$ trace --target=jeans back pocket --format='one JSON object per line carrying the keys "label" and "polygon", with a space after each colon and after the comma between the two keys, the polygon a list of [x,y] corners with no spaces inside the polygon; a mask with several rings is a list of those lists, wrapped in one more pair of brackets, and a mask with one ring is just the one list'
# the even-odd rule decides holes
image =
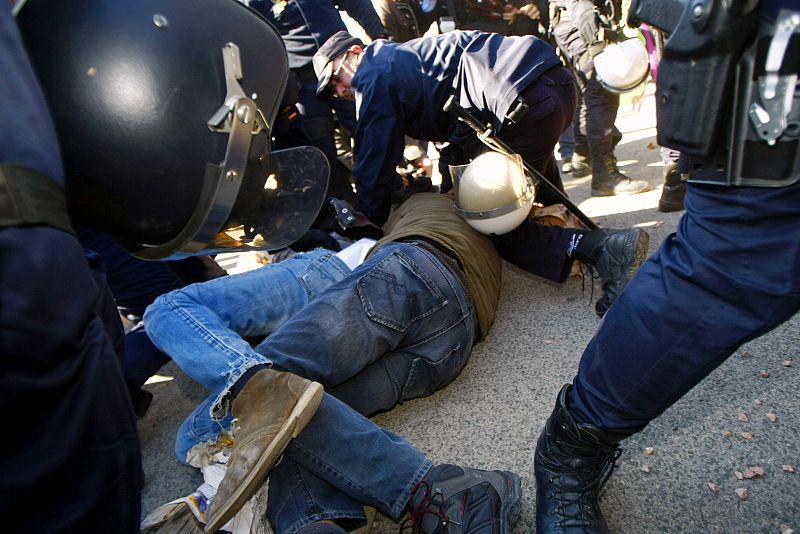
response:
{"label": "jeans back pocket", "polygon": [[433,313],[447,304],[447,299],[428,276],[405,254],[398,249],[386,256],[358,280],[357,289],[366,314],[373,321],[398,331],[406,332],[410,324]]}

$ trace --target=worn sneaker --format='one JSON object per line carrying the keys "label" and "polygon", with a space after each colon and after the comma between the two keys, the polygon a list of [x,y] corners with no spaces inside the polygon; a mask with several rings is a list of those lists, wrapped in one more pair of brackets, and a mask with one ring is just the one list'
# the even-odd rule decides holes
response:
{"label": "worn sneaker", "polygon": [[323,387],[319,384],[286,372],[264,369],[254,374],[233,401],[232,412],[235,419],[234,428],[234,443],[227,465],[226,473],[205,515],[207,533],[215,532],[227,523],[256,492],[292,437],[297,436],[314,416],[323,398]]}
{"label": "worn sneaker", "polygon": [[596,245],[591,254],[594,260],[594,267],[603,281],[603,294],[594,306],[598,316],[602,317],[625,288],[646,258],[649,244],[649,236],[641,227],[622,230],[606,230],[607,236]]}
{"label": "worn sneaker", "polygon": [[504,471],[486,471],[446,464],[433,466],[422,481],[418,483],[411,495],[410,504],[414,532],[458,534],[510,534],[519,514],[521,493],[520,479],[516,474]]}

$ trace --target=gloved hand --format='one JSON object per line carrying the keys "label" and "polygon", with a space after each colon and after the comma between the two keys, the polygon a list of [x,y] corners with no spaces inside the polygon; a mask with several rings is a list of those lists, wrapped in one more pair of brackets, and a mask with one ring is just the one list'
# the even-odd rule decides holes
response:
{"label": "gloved hand", "polygon": [[590,46],[598,40],[599,22],[597,10],[592,9],[582,13],[576,22],[576,27],[581,38],[586,44]]}

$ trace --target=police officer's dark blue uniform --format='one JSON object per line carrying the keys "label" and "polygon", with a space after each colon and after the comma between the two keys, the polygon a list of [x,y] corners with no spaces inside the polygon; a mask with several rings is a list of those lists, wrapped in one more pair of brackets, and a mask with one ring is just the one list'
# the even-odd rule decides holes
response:
{"label": "police officer's dark blue uniform", "polygon": [[[380,223],[387,218],[396,175],[395,166],[401,155],[397,141],[405,135],[428,141],[449,141],[459,145],[478,145],[472,132],[442,110],[450,95],[456,95],[461,105],[492,125],[501,139],[560,188],[561,182],[551,153],[558,136],[569,123],[575,108],[575,95],[572,75],[562,68],[558,57],[547,43],[532,36],[509,37],[473,31],[455,31],[433,38],[424,38],[400,44],[382,41],[368,46],[352,82],[360,115],[356,133],[357,162],[354,169],[358,187],[358,208],[372,220]],[[507,119],[508,112],[519,102],[518,97],[524,98],[527,112],[516,124]],[[553,199],[539,198],[546,203]]]}
{"label": "police officer's dark blue uniform", "polygon": [[116,355],[122,345],[122,328],[102,274],[71,233],[63,190],[65,181],[55,133],[47,108],[25,53],[8,4],[0,9],[0,192],[0,326],[0,353],[3,359],[0,374],[0,408],[20,423],[13,428],[14,440],[5,440],[0,461],[0,507],[4,530],[24,532],[138,532],[141,479],[140,453],[134,417]]}
{"label": "police officer's dark blue uniform", "polygon": [[298,119],[292,123],[288,132],[276,139],[277,149],[308,145],[316,146],[325,154],[331,164],[331,182],[329,195],[343,197],[344,178],[341,166],[337,165],[337,152],[333,135],[332,108],[341,125],[352,134],[355,130],[355,108],[352,102],[334,99],[328,94],[316,95],[316,77],[311,63],[313,55],[334,32],[347,30],[337,6],[359,23],[372,40],[385,37],[385,32],[378,16],[369,0],[341,0],[335,3],[330,0],[282,0],[278,2],[259,0],[250,1],[250,6],[259,12],[278,29],[286,46],[290,67],[299,84]]}
{"label": "police officer's dark blue uniform", "polygon": [[[720,171],[715,162],[706,172],[701,164],[693,164],[685,200],[686,211],[675,233],[669,236],[655,255],[648,260],[609,311],[601,327],[585,349],[572,387],[564,386],[538,443],[536,455],[537,499],[537,532],[558,532],[563,525],[578,525],[571,532],[603,532],[607,526],[597,507],[596,495],[604,475],[610,473],[619,440],[643,429],[746,342],[775,328],[800,310],[800,172],[795,133],[783,129],[771,144],[747,124],[750,102],[746,99],[732,112],[726,109],[723,124],[744,118],[749,134],[746,142],[729,144],[744,161],[741,173],[731,166]],[[800,13],[787,2],[760,3],[761,28],[777,28],[776,17],[781,6],[800,17]],[[659,94],[666,100],[673,98],[669,93],[688,80],[669,77],[666,53],[659,74]],[[780,75],[797,74],[797,40],[783,53]],[[675,126],[692,129],[702,121],[713,122],[714,116],[703,116],[701,109],[678,99],[674,105],[687,107],[700,115],[694,123]],[[789,118],[794,121],[800,114],[800,100],[795,93]],[[755,86],[764,75],[763,71],[740,78]],[[758,169],[758,153],[772,162],[749,176],[747,169]],[[755,13],[745,13],[737,18],[755,24],[759,19]],[[661,143],[663,123],[672,119],[659,111],[659,139]],[[756,45],[751,44],[747,52],[755,55]],[[718,52],[709,56],[716,61],[723,55]],[[721,179],[718,186],[712,183],[715,174]],[[732,37],[723,35],[718,42],[724,43]],[[738,63],[738,50],[730,55]],[[710,84],[726,82],[709,78]],[[719,160],[720,152],[710,152]]]}

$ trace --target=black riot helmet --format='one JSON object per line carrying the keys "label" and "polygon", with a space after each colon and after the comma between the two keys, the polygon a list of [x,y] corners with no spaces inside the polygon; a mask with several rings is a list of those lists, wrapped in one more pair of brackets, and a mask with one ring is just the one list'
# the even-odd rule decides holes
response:
{"label": "black riot helmet", "polygon": [[285,48],[278,32],[258,14],[235,0],[87,0],[79,2],[29,0],[16,5],[17,20],[33,64],[48,101],[58,132],[67,178],[67,195],[73,217],[115,235],[130,252],[147,260],[252,248],[274,250],[290,244],[307,230],[316,217],[324,199],[329,171],[327,160],[319,150],[309,147],[271,152],[270,133],[289,77]]}

